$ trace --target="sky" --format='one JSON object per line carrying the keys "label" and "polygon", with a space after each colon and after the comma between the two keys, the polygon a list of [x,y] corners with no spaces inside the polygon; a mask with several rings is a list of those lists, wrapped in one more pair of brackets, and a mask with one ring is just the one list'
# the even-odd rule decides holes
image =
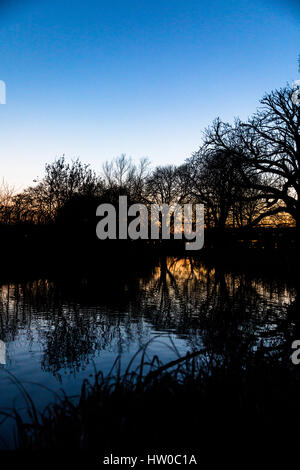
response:
{"label": "sky", "polygon": [[244,120],[255,111],[263,94],[300,78],[297,61],[300,51],[300,1],[294,0],[83,0],[0,0],[0,79],[6,83],[6,104],[0,104],[0,177],[19,190],[31,184],[36,177],[42,177],[45,164],[64,154],[69,159],[78,157],[100,173],[103,162],[124,153],[136,160],[147,155],[153,164],[180,164],[200,147],[203,131],[217,117],[230,122],[238,115]]}

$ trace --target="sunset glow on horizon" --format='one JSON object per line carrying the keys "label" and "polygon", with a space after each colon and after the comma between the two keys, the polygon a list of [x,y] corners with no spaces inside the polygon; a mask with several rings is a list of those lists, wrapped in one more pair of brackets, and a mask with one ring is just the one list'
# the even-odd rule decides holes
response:
{"label": "sunset glow on horizon", "polygon": [[182,0],[166,1],[125,2],[120,0],[110,2],[42,0],[38,1],[1,1],[0,14],[0,79],[5,82],[7,89],[7,103],[0,106],[1,136],[0,146],[2,169],[0,176],[19,190],[31,184],[35,178],[42,176],[45,164],[64,154],[70,159],[78,157],[99,172],[104,162],[124,152],[136,159],[147,155],[153,164],[180,164],[201,145],[202,131],[218,116],[227,121],[232,121],[236,115],[245,119],[256,110],[259,100],[265,92],[278,88],[298,78],[297,59],[299,52],[299,6],[297,2],[285,2],[256,0],[252,2],[215,0],[209,3],[192,0],[187,3]]}

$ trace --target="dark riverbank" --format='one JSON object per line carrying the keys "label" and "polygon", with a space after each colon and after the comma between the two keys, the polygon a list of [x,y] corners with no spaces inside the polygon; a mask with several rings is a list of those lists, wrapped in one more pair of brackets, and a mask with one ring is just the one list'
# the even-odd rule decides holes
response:
{"label": "dark riverbank", "polygon": [[295,241],[296,233],[294,228],[276,229],[270,228],[250,231],[228,230],[221,237],[218,231],[206,231],[204,247],[198,251],[186,251],[185,240],[135,240],[97,240],[94,227],[89,226],[85,228],[80,227],[66,228],[55,225],[34,225],[22,224],[18,226],[0,226],[0,239],[2,247],[1,260],[4,273],[17,274],[23,272],[29,275],[33,270],[50,272],[55,270],[78,271],[84,269],[97,272],[103,263],[109,270],[109,262],[114,270],[117,264],[121,271],[123,266],[132,266],[133,270],[136,265],[141,264],[144,259],[146,263],[152,259],[156,259],[160,256],[186,256],[231,269],[256,271],[260,269],[264,272],[283,269],[285,274],[289,276],[296,272],[298,265]]}

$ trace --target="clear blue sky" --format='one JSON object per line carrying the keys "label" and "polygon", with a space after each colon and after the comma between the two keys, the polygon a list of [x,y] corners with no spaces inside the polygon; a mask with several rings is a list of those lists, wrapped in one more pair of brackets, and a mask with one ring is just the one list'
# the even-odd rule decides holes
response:
{"label": "clear blue sky", "polygon": [[300,53],[300,2],[296,0],[48,0],[0,0],[0,80],[5,80],[7,87],[7,105],[0,105],[0,145],[1,167],[0,177],[19,187],[30,184],[36,176],[42,175],[45,163],[63,154],[70,158],[79,156],[82,160],[91,163],[96,170],[100,170],[103,162],[123,152],[137,159],[142,156],[148,156],[154,164],[181,163],[200,145],[202,131],[217,116],[230,121],[237,115],[245,118],[255,110],[263,93],[299,78],[297,58]]}

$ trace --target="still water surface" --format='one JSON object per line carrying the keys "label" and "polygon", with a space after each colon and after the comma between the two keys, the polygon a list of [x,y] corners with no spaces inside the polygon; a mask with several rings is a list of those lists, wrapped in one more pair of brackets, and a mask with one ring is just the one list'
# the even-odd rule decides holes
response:
{"label": "still water surface", "polygon": [[[243,351],[263,345],[271,349],[286,341],[287,329],[286,324],[296,293],[292,283],[256,274],[234,273],[219,267],[209,266],[191,258],[160,258],[141,270],[132,270],[127,276],[111,271],[107,274],[102,271],[100,275],[34,279],[0,284],[0,339],[6,343],[6,364],[0,367],[0,408],[22,407],[24,403],[16,387],[12,384],[8,371],[15,375],[26,387],[39,408],[54,400],[52,391],[63,389],[70,395],[78,394],[83,379],[93,375],[95,368],[108,373],[117,356],[121,354],[123,367],[127,365],[133,354],[150,340],[156,338],[148,347],[149,355],[157,354],[163,362],[173,359],[176,354],[171,343],[175,345],[180,355],[203,347],[221,354],[228,343]],[[10,425],[6,422],[0,429],[0,434],[9,442]]]}

